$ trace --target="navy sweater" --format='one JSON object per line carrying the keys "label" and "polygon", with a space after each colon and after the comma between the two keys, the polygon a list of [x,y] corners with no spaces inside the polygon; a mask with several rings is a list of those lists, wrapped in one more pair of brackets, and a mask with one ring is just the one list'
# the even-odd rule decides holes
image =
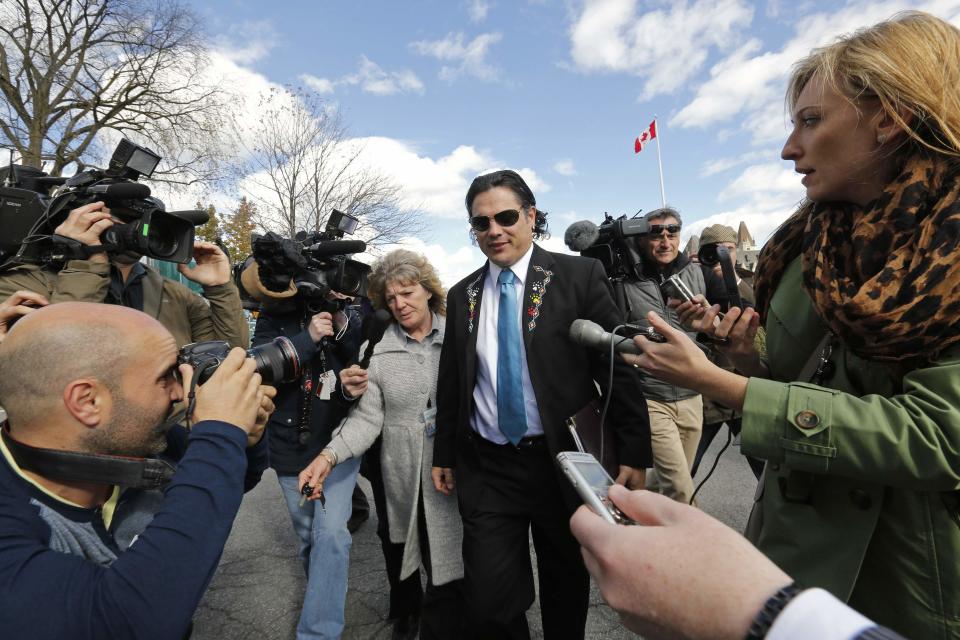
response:
{"label": "navy sweater", "polygon": [[[145,529],[137,533],[127,549],[115,534],[133,519],[150,520],[133,508],[122,509],[122,505],[150,505],[150,499],[137,501],[137,489],[129,489],[122,494],[108,530],[104,528],[101,510],[73,507],[47,495],[23,479],[0,454],[0,638],[68,638],[75,640],[91,638],[183,638],[196,608],[216,568],[245,490],[255,485],[267,464],[266,437],[252,449],[246,449],[246,435],[239,428],[216,420],[198,423],[189,434],[175,426],[168,437],[168,454],[180,460],[175,476],[154,504],[158,509]],[[69,529],[74,526],[94,531],[100,538],[101,558],[80,551],[64,552],[63,536],[54,534],[50,521]]]}

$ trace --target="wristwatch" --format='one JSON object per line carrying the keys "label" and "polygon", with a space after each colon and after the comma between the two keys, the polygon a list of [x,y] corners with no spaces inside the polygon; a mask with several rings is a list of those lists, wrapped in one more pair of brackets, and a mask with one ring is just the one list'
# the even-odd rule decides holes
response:
{"label": "wristwatch", "polygon": [[795,581],[788,585],[781,588],[767,600],[752,622],[748,630],[745,640],[761,640],[766,637],[776,618],[785,608],[793,598],[802,592]]}

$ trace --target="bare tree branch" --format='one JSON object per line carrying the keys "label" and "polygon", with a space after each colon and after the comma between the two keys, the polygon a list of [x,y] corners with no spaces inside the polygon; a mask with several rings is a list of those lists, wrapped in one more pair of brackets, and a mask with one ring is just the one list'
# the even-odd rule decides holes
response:
{"label": "bare tree branch", "polygon": [[217,145],[229,100],[220,88],[206,85],[201,76],[208,63],[198,19],[180,0],[6,0],[0,3],[0,90],[4,106],[0,108],[0,131],[25,164],[40,167],[44,157],[56,157],[51,173],[58,176],[67,165],[104,159],[103,133],[109,132],[108,138],[126,136],[161,153],[166,159],[153,178],[183,184],[210,179],[219,173]]}
{"label": "bare tree branch", "polygon": [[263,99],[257,112],[262,115],[252,130],[238,132],[238,137],[246,148],[247,163],[239,169],[238,181],[247,197],[258,205],[254,220],[260,227],[290,236],[301,230],[322,231],[331,211],[335,208],[360,219],[357,235],[373,247],[395,242],[405,236],[416,236],[423,230],[421,213],[403,206],[400,187],[388,177],[364,164],[362,147],[349,137],[338,112],[330,110],[320,97],[313,93],[288,88],[273,91]]}

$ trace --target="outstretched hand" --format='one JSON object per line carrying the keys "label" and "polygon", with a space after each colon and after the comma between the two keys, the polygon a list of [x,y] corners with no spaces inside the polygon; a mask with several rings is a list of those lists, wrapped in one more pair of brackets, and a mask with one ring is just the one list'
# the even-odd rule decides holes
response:
{"label": "outstretched hand", "polygon": [[738,533],[697,509],[647,491],[629,491],[617,484],[609,489],[609,497],[624,514],[640,524],[630,526],[610,524],[582,505],[571,519],[571,530],[582,546],[582,553],[588,570],[597,583],[605,601],[618,612],[625,627],[648,638],[704,637],[717,638],[744,638],[753,618],[770,596],[792,579]]}

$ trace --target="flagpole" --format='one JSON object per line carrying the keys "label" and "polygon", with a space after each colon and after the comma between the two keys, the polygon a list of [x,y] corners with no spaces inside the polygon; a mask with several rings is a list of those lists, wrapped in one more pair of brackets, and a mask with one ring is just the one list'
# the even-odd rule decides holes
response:
{"label": "flagpole", "polygon": [[656,135],[658,161],[661,195],[662,207],[666,207],[666,200],[665,195],[663,174],[660,145],[661,132],[657,122],[657,117],[655,114],[654,119],[654,124]]}

